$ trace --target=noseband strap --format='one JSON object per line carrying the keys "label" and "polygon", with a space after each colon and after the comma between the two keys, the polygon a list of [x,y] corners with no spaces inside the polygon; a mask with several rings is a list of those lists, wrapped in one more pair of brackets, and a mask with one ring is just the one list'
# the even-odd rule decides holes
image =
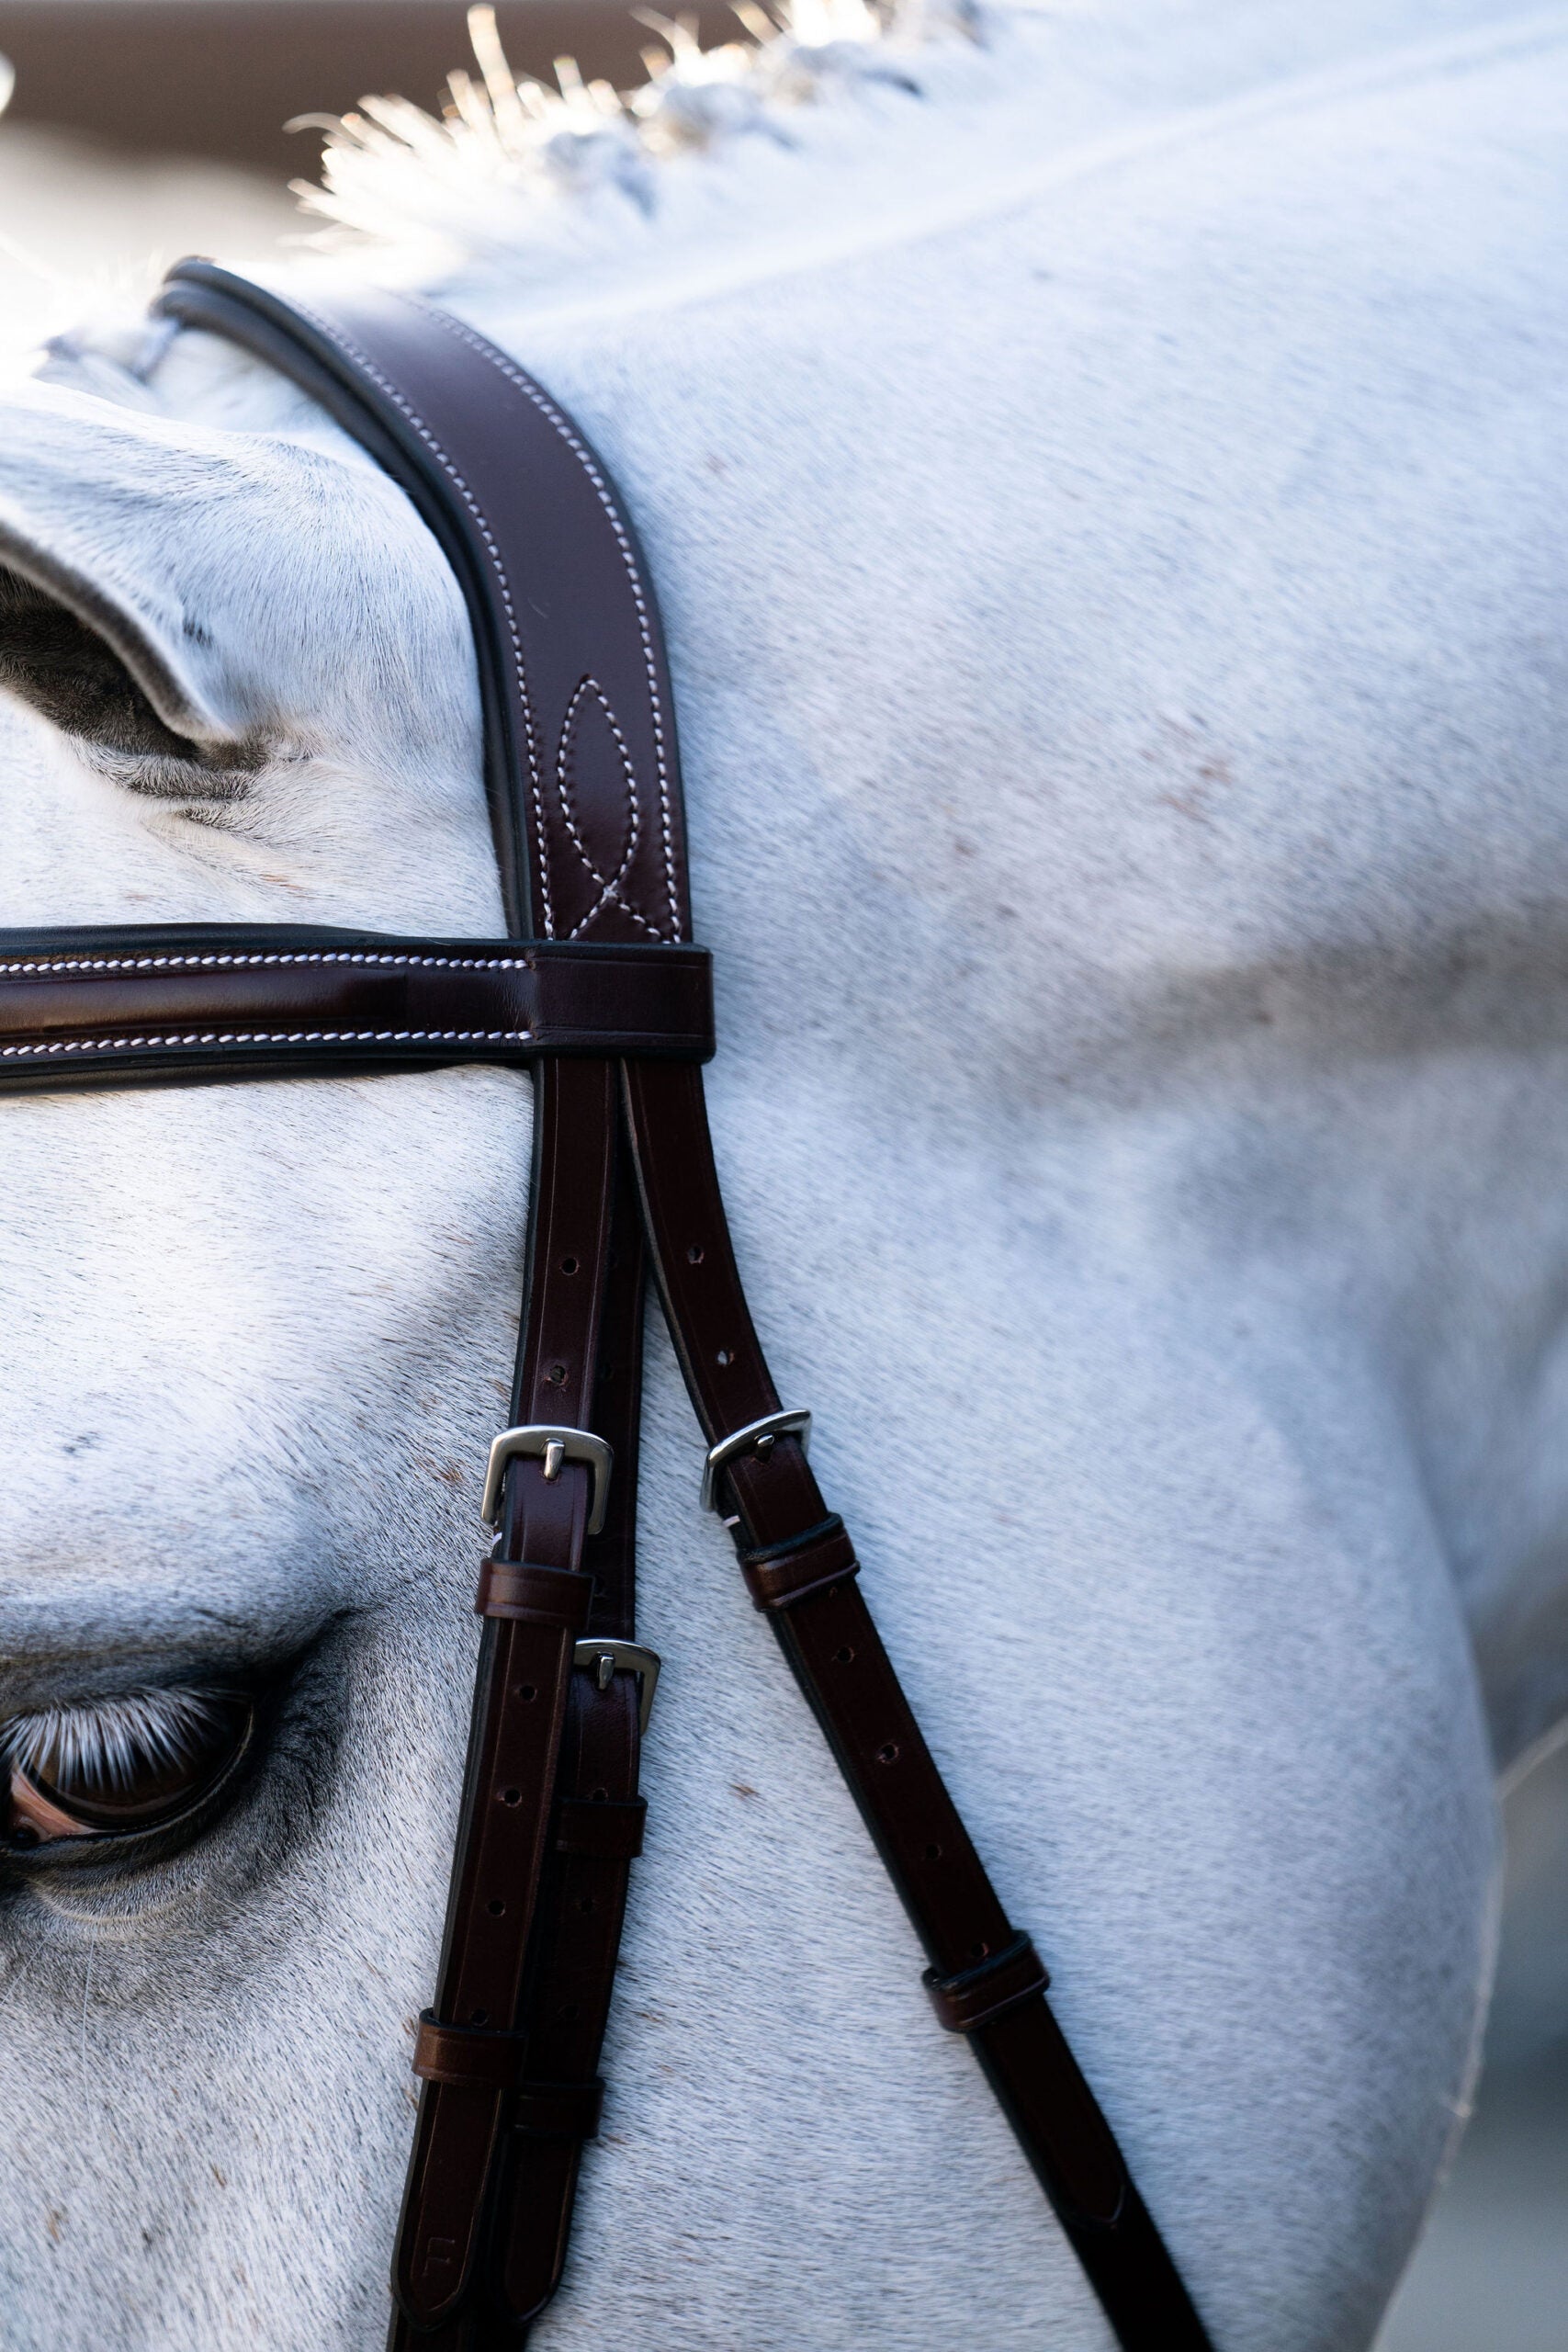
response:
{"label": "noseband strap", "polygon": [[200,263],[184,264],[161,297],[166,314],[231,338],[303,385],[406,489],[455,567],[474,628],[486,721],[486,765],[511,940],[436,942],[232,926],[14,933],[0,942],[0,1087],[358,1070],[474,1060],[531,1063],[536,1095],[528,1285],[508,1437],[499,1450],[499,1537],[480,1577],[481,1657],[438,1987],[416,2045],[421,2104],[393,2271],[392,2352],[491,2352],[518,2345],[560,2280],[581,2152],[599,2119],[599,2065],[631,1862],[642,1844],[637,1756],[658,1662],[636,1642],[633,1577],[643,1299],[651,1270],[710,1453],[712,1499],[734,1535],[743,1574],[819,1721],[927,1954],[926,1985],[944,2026],[967,2037],[1125,2352],[1209,2352],[1209,2338],[1046,2000],[1047,1972],[1003,1909],[926,1745],[870,1615],[854,1548],[808,1465],[805,1415],[784,1413],[746,1305],[714,1167],[699,1065],[713,1049],[706,959],[693,947],[673,715],[656,609],[632,532],[596,455],[547,392],[456,318],[401,298],[356,288],[308,308]]}

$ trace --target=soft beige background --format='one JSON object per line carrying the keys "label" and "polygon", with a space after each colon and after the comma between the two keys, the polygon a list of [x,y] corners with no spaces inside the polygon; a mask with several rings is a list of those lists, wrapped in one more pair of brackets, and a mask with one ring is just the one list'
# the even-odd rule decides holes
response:
{"label": "soft beige background", "polygon": [[[1563,1747],[1508,1802],[1509,1871],[1501,1974],[1477,2119],[1378,2352],[1568,2352],[1568,1747]],[[208,164],[132,162],[66,136],[0,119],[0,350],[14,366],[24,349],[68,325],[108,297],[133,297],[151,288],[169,261],[193,251],[241,261],[276,252],[303,227],[285,190],[247,174]]]}
{"label": "soft beige background", "polygon": [[152,285],[167,264],[191,252],[221,252],[225,257],[255,258],[305,228],[283,187],[220,165],[175,161],[133,164],[73,137],[0,119],[0,345],[9,356],[73,323],[106,296],[137,294]]}

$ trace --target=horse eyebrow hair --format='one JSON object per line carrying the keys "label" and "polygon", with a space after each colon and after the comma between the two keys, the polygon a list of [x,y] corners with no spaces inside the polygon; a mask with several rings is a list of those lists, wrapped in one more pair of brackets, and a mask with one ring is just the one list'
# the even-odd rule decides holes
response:
{"label": "horse eyebrow hair", "polygon": [[148,1620],[150,1587],[123,1586],[93,1596],[101,1607],[73,1619],[71,1639],[62,1640],[59,1612],[63,1598],[75,1607],[76,1589],[12,1577],[0,1583],[0,1723],[63,1704],[85,1707],[125,1693],[175,1686],[228,1690],[284,1675],[296,1661],[377,1614],[377,1607],[319,1589],[267,1595],[265,1606],[254,1588],[231,1596],[208,1589],[197,1612],[184,1590],[162,1583],[150,1594],[154,1615]]}

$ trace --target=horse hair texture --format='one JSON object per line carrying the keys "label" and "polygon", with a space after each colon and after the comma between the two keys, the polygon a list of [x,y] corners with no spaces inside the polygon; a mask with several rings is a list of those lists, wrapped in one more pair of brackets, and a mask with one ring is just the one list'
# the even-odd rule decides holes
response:
{"label": "horse hair texture", "polygon": [[[1461,0],[1126,0],[914,21],[827,2],[707,54],[666,25],[646,95],[518,88],[484,18],[446,117],[380,102],[330,128],[311,246],[277,266],[297,290],[361,272],[428,291],[518,357],[582,421],[634,514],[665,619],[682,734],[698,936],[716,952],[720,1045],[709,1100],[739,1254],[783,1394],[815,1409],[814,1463],[855,1534],[867,1594],[938,1758],[1222,2352],[1366,2352],[1467,2113],[1495,1939],[1496,1781],[1568,1714],[1568,891],[1563,701],[1568,12]],[[258,1693],[256,1757],[197,1835],[133,1866],[17,1874],[0,1892],[0,2296],[17,2352],[373,2352],[410,2135],[412,2034],[434,1985],[471,1685],[483,1461],[507,1408],[527,1207],[532,1098],[520,1073],[464,1070],[8,1100],[0,1216],[0,1720],[11,1743],[179,1716],[188,1692]],[[0,450],[0,922],[286,921],[483,937],[501,927],[472,649],[459,590],[406,499],[298,391],[209,336],[96,318],[5,393]],[[666,1662],[644,1770],[649,1811],[568,2275],[538,2352],[634,2340],[651,2352],[1111,2352],[1104,2322],[967,2053],[931,2027],[915,1946],[834,1769],[695,1494],[702,1453],[670,1350],[650,1338],[638,1627]]]}

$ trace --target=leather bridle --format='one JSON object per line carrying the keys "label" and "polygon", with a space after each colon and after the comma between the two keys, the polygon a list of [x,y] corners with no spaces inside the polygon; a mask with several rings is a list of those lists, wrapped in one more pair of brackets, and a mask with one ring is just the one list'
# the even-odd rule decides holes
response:
{"label": "leather bridle", "polygon": [[392,2346],[475,2352],[519,2343],[560,2281],[581,2149],[598,2127],[598,2074],[630,1869],[643,1838],[637,1764],[659,1663],[635,1638],[634,1555],[643,1300],[651,1271],[709,1451],[702,1495],[733,1532],[742,1574],[818,1720],[928,1956],[924,1982],[942,2025],[966,2036],[1126,2352],[1208,2352],[1209,2339],[1046,2000],[1046,1969],[1004,1913],[912,1715],[867,1609],[850,1538],[810,1471],[807,1413],[783,1410],[750,1320],[725,1220],[706,1123],[701,1067],[713,1049],[708,957],[692,941],[674,719],[655,605],[633,536],[602,466],[569,416],[518,367],[450,314],[367,289],[310,309],[201,262],[180,265],[160,296],[164,315],[233,339],[310,392],[412,496],[464,587],[479,654],[489,788],[510,937],[434,941],[280,926],[118,926],[0,933],[0,1089],[389,1070],[474,1060],[531,1067],[536,1105],[525,1316],[508,1428],[492,1448],[484,1509],[498,1535],[479,1578],[482,1642],[438,1988],[413,2057],[423,2088],[393,2271]]}

